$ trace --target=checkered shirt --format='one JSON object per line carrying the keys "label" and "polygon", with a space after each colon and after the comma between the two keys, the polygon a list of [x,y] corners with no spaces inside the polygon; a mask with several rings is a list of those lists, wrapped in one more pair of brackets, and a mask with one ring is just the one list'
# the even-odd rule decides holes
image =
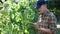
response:
{"label": "checkered shirt", "polygon": [[[43,28],[50,29],[51,30],[53,34],[56,34],[56,24],[57,20],[55,16],[51,11],[50,13],[48,9],[45,13],[40,15],[38,19],[37,23],[39,27],[39,28]],[[48,33],[38,32],[38,34],[46,34]]]}

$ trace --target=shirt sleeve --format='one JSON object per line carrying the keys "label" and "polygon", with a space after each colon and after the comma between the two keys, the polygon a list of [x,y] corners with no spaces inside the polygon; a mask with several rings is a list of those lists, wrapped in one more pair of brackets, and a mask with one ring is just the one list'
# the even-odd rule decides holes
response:
{"label": "shirt sleeve", "polygon": [[55,16],[50,16],[49,21],[49,25],[48,23],[49,26],[48,27],[52,32],[53,33],[57,32],[56,31],[56,24],[57,20]]}

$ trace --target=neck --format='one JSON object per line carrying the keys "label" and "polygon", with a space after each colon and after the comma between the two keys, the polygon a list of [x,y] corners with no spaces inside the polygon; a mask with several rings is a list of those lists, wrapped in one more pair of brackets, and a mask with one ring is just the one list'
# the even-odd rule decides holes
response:
{"label": "neck", "polygon": [[43,12],[40,12],[40,14],[46,14],[47,12],[47,10]]}
{"label": "neck", "polygon": [[43,14],[47,11],[42,11],[39,13]]}

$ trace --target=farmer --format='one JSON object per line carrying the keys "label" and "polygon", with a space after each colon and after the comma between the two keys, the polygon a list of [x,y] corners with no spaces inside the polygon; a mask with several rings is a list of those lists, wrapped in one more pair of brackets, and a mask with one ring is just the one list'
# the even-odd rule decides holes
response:
{"label": "farmer", "polygon": [[56,24],[57,20],[54,14],[47,9],[47,5],[46,1],[42,0],[38,0],[37,2],[37,6],[36,7],[40,13],[40,15],[38,19],[37,23],[33,24],[32,27],[36,29],[38,32],[37,34],[56,34]]}

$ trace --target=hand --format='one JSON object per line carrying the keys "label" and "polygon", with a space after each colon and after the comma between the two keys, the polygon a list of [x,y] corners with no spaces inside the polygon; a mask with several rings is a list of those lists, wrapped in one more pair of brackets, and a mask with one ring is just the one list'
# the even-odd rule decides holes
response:
{"label": "hand", "polygon": [[45,28],[40,28],[40,30],[45,30]]}
{"label": "hand", "polygon": [[44,28],[39,28],[40,31],[44,31],[49,30]]}
{"label": "hand", "polygon": [[51,33],[50,29],[41,28],[38,30],[44,32],[48,34],[52,34],[52,31]]}
{"label": "hand", "polygon": [[31,24],[32,27],[36,29],[38,29],[39,28],[37,23],[33,23],[35,24]]}

